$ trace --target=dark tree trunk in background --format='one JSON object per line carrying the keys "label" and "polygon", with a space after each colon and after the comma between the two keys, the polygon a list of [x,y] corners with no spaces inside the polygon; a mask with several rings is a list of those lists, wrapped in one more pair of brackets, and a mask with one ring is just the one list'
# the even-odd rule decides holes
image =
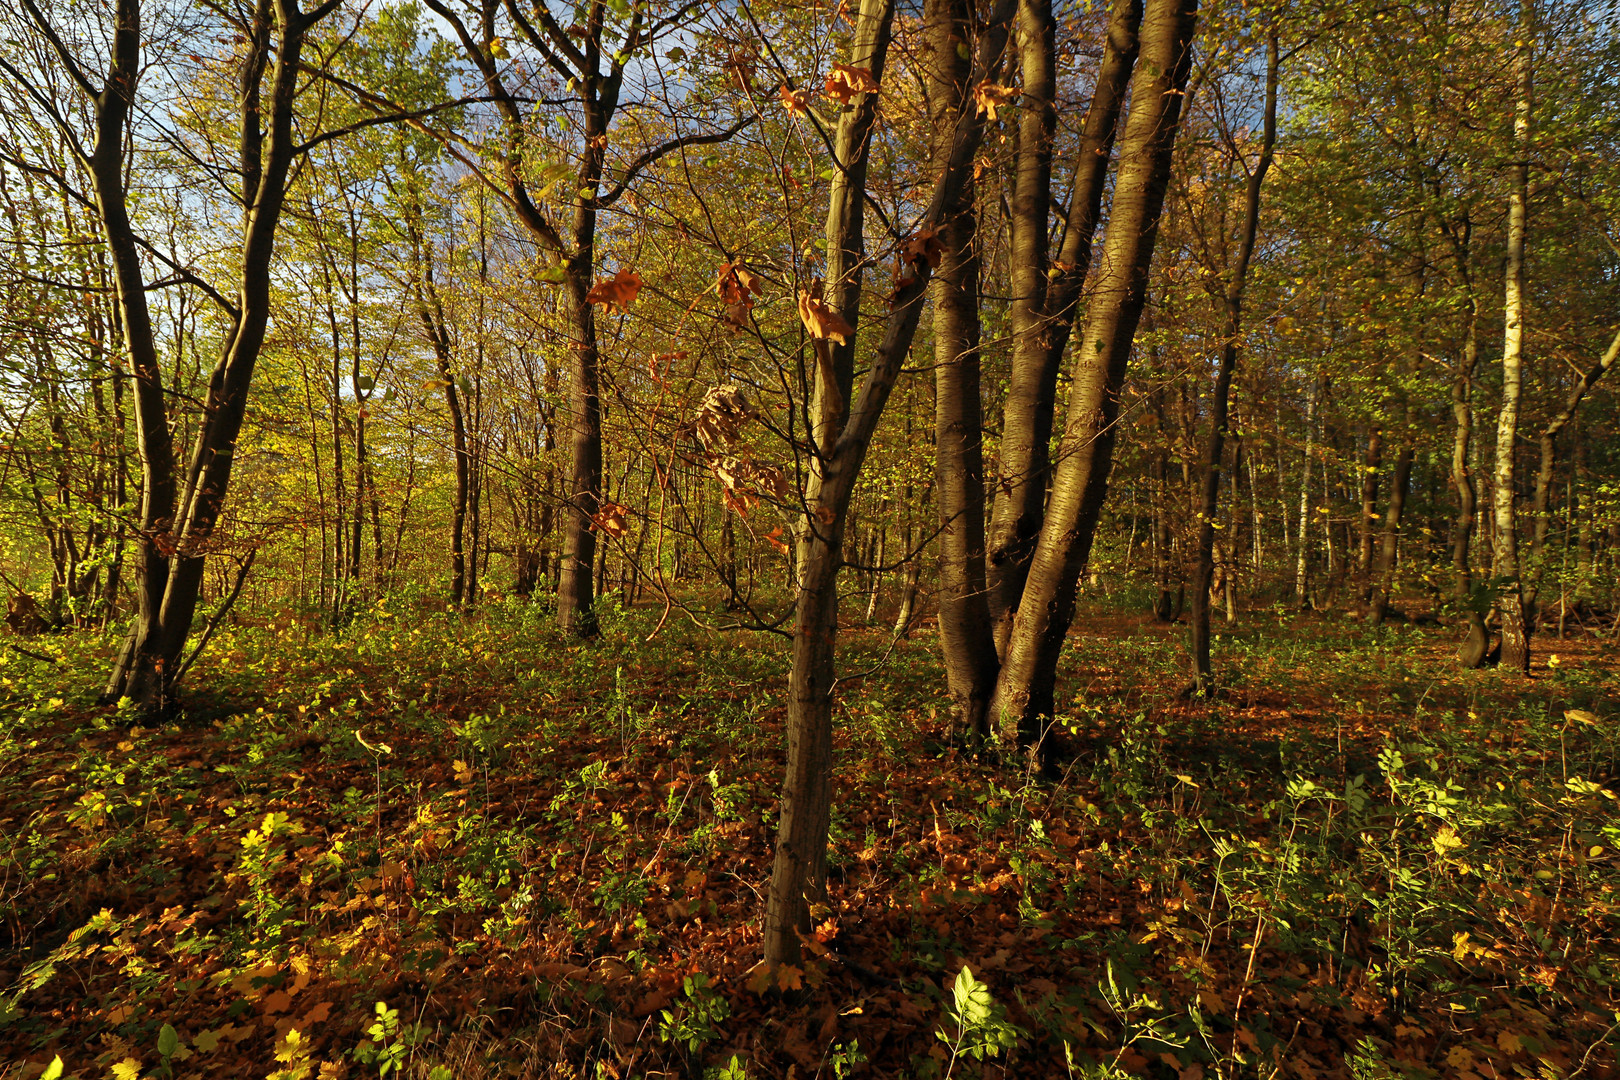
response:
{"label": "dark tree trunk in background", "polygon": [[1413,411],[1409,403],[1406,408],[1400,443],[1391,478],[1385,517],[1374,569],[1372,594],[1369,599],[1366,620],[1371,626],[1381,626],[1386,615],[1393,591],[1406,500],[1409,494],[1411,473],[1415,457],[1415,436]]}
{"label": "dark tree trunk in background", "polygon": [[1360,491],[1361,505],[1356,569],[1361,601],[1366,602],[1371,597],[1374,552],[1377,529],[1377,502],[1382,461],[1383,427],[1379,421],[1373,421],[1370,426],[1361,470]]}
{"label": "dark tree trunk in background", "polygon": [[1191,596],[1191,638],[1195,692],[1204,696],[1214,688],[1210,649],[1211,590],[1214,583],[1216,518],[1219,510],[1219,486],[1227,428],[1231,384],[1237,366],[1242,330],[1242,306],[1248,273],[1258,234],[1262,183],[1271,165],[1276,135],[1276,110],[1279,56],[1277,36],[1274,28],[1267,33],[1266,85],[1263,123],[1257,163],[1248,177],[1237,259],[1231,267],[1222,300],[1225,311],[1225,335],[1212,398],[1210,428],[1201,466],[1201,482],[1196,522],[1197,536]]}

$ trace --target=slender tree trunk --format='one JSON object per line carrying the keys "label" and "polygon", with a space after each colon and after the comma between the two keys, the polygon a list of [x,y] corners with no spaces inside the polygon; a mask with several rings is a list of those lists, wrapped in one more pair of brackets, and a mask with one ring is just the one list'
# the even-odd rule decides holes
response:
{"label": "slender tree trunk", "polygon": [[[799,960],[801,931],[809,927],[809,898],[824,893],[831,784],[831,718],[837,622],[836,586],[849,503],[872,436],[912,343],[932,268],[920,259],[892,295],[893,304],[859,394],[847,411],[824,385],[813,422],[817,446],[805,495],[805,523],[797,535],[799,586],[795,610],[788,715],[788,756],[779,829],[763,932],[764,960],[772,969]],[[965,107],[953,124],[952,154],[938,176],[921,228],[933,235],[945,219],[947,208],[958,205],[982,136],[982,117]],[[851,59],[881,81],[894,11],[893,0],[862,0]],[[863,101],[845,108],[835,145],[841,149],[835,167],[848,177],[867,153],[873,118],[873,95],[862,95]],[[835,184],[828,219],[828,251],[850,250],[855,208],[865,201],[864,183]],[[992,69],[1004,46],[1011,6],[1003,3],[982,35],[974,84]],[[825,371],[832,365],[824,352],[816,365]]]}
{"label": "slender tree trunk", "polygon": [[1489,638],[1483,615],[1473,600],[1474,583],[1470,560],[1471,541],[1476,519],[1478,495],[1469,463],[1474,421],[1472,403],[1473,380],[1478,360],[1478,320],[1477,303],[1470,288],[1468,322],[1463,350],[1452,383],[1452,408],[1454,420],[1454,434],[1451,463],[1451,480],[1457,496],[1457,509],[1451,536],[1453,575],[1453,594],[1465,620],[1466,632],[1459,654],[1461,666],[1471,669],[1482,665],[1488,652]]}
{"label": "slender tree trunk", "polygon": [[1316,445],[1317,401],[1322,380],[1320,374],[1313,374],[1307,392],[1305,423],[1305,442],[1298,521],[1298,546],[1295,579],[1295,605],[1302,610],[1310,607],[1309,580],[1309,552],[1308,529],[1310,483]]}
{"label": "slender tree trunk", "polygon": [[1103,58],[1075,161],[1075,182],[1056,261],[1048,266],[1047,238],[1051,188],[1051,157],[1056,118],[1054,103],[1055,42],[1051,0],[1021,0],[1018,21],[1024,85],[1011,230],[1014,302],[1011,311],[1014,351],[1001,437],[998,490],[988,536],[987,587],[998,652],[1004,654],[1042,524],[1051,468],[1048,451],[1053,430],[1058,377],[1089,268],[1113,144],[1139,46],[1142,0],[1113,0]]}
{"label": "slender tree trunk", "polygon": [[[988,736],[988,707],[999,666],[986,593],[984,464],[979,341],[979,264],[974,190],[969,182],[940,231],[945,251],[933,284],[933,321],[936,389],[935,476],[939,492],[940,638],[947,683],[954,708],[953,729],[960,738],[976,742]],[[951,126],[967,94],[971,63],[956,48],[954,42],[971,39],[972,7],[964,0],[930,0],[927,12],[933,49],[931,104],[935,131],[941,134],[935,153],[937,170],[951,153]]]}
{"label": "slender tree trunk", "polygon": [[1225,324],[1224,340],[1212,398],[1210,430],[1204,451],[1197,515],[1197,534],[1190,609],[1194,691],[1201,696],[1212,692],[1214,679],[1210,651],[1210,608],[1215,566],[1214,553],[1221,469],[1228,423],[1230,388],[1238,362],[1242,329],[1242,307],[1248,272],[1258,235],[1261,187],[1271,164],[1275,143],[1279,53],[1276,29],[1268,30],[1266,49],[1266,85],[1262,133],[1257,163],[1248,177],[1237,259],[1230,269],[1224,294]]}
{"label": "slender tree trunk", "polygon": [[1525,593],[1520,569],[1517,536],[1515,458],[1522,378],[1524,315],[1523,295],[1525,274],[1524,262],[1529,165],[1532,74],[1528,9],[1517,59],[1519,88],[1514,127],[1517,159],[1510,170],[1504,298],[1504,340],[1502,360],[1502,391],[1497,430],[1493,516],[1495,525],[1494,572],[1500,586],[1499,604],[1502,621],[1501,663],[1505,667],[1528,675],[1530,660],[1529,634],[1525,616]]}
{"label": "slender tree trunk", "polygon": [[1382,463],[1383,432],[1381,423],[1375,420],[1371,423],[1366,445],[1360,485],[1361,507],[1356,568],[1361,601],[1366,602],[1371,596],[1377,515],[1376,511],[1379,486],[1379,474]]}
{"label": "slender tree trunk", "polygon": [[1140,30],[1140,59],[1132,85],[1132,106],[1126,120],[1101,269],[1097,275],[1075,359],[1066,425],[1045,518],[1009,639],[992,712],[1027,747],[1045,746],[1042,734],[1053,713],[1057,663],[1074,610],[1077,588],[1106,494],[1122,385],[1145,300],[1148,277],[1191,58],[1197,0],[1154,0],[1147,7]]}
{"label": "slender tree trunk", "polygon": [[1405,504],[1410,489],[1410,478],[1415,456],[1415,439],[1413,411],[1409,402],[1406,407],[1401,440],[1394,465],[1375,569],[1372,595],[1369,600],[1366,621],[1373,626],[1382,626],[1392,596]]}

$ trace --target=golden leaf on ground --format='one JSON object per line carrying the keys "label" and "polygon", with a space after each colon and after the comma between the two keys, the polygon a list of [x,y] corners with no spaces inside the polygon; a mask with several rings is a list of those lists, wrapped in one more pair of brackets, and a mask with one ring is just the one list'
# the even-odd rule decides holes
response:
{"label": "golden leaf on ground", "polygon": [[831,72],[827,78],[824,89],[827,96],[835,98],[842,104],[847,105],[856,97],[862,94],[877,92],[878,86],[869,69],[845,64],[834,64]]}
{"label": "golden leaf on ground", "polygon": [[464,784],[471,782],[474,772],[471,766],[466,762],[460,759],[456,759],[453,763],[453,771],[456,778],[457,782]]}
{"label": "golden leaf on ground", "polygon": [[587,293],[586,298],[587,303],[599,304],[609,307],[618,307],[621,312],[627,311],[629,305],[634,302],[643,284],[641,277],[634,271],[620,270],[610,279],[599,280]]}

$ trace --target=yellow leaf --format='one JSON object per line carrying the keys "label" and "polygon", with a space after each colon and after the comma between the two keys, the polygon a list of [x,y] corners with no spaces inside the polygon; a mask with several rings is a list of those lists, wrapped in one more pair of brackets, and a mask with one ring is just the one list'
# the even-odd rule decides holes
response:
{"label": "yellow leaf", "polygon": [[453,763],[453,771],[458,782],[463,784],[470,783],[473,777],[473,770],[468,763],[460,759],[456,759]]}
{"label": "yellow leaf", "polygon": [[1448,1051],[1446,1059],[1448,1064],[1455,1068],[1462,1069],[1470,1069],[1474,1063],[1474,1054],[1466,1048],[1461,1046],[1454,1046]]}
{"label": "yellow leaf", "polygon": [[204,1053],[211,1053],[216,1050],[221,1039],[221,1030],[208,1030],[200,1033],[193,1038],[193,1044],[196,1049]]}
{"label": "yellow leaf", "polygon": [[1505,1031],[1497,1033],[1496,1043],[1503,1052],[1511,1055],[1520,1052],[1522,1045],[1520,1038],[1515,1034]]}
{"label": "yellow leaf", "polygon": [[1578,709],[1566,710],[1564,716],[1571,721],[1588,725],[1596,725],[1600,723],[1600,718],[1590,711]]}
{"label": "yellow leaf", "polygon": [[138,1080],[141,1068],[140,1063],[137,1059],[131,1057],[112,1065],[111,1076],[116,1080]]}

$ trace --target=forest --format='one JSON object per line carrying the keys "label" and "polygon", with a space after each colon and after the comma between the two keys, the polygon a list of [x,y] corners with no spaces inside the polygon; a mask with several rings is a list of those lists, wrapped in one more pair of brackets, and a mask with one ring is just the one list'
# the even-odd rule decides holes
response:
{"label": "forest", "polygon": [[192,1078],[1123,1080],[1569,1080],[1620,1076],[1620,394],[1620,5],[1602,0],[14,0],[0,20],[0,816],[0,1080]]}

